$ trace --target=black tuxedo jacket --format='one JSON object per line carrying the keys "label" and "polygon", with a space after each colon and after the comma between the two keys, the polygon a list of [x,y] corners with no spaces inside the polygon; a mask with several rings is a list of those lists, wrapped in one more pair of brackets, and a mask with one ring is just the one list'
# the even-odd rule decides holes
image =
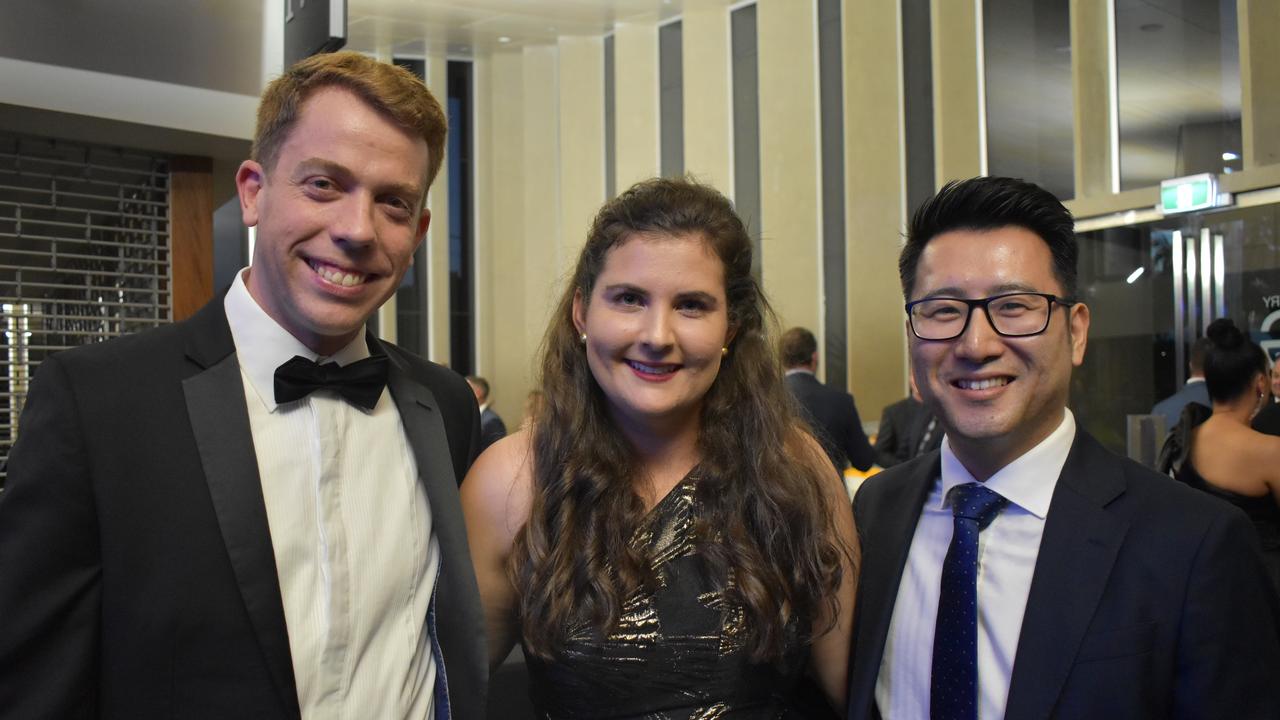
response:
{"label": "black tuxedo jacket", "polygon": [[[9,462],[7,487],[0,499],[0,716],[20,718],[298,718],[300,714],[281,596],[240,371],[220,296],[187,322],[53,355],[38,368]],[[455,481],[466,471],[478,448],[478,415],[473,394],[460,376],[380,342],[390,359],[389,384],[427,492],[442,559],[436,590],[437,624],[454,719],[482,719],[488,669],[481,613]]]}
{"label": "black tuxedo jacket", "polygon": [[1257,431],[1272,435],[1280,435],[1280,403],[1272,402],[1268,402],[1262,409],[1253,419],[1252,423],[1252,428]]}
{"label": "black tuxedo jacket", "polygon": [[813,375],[807,372],[797,372],[785,377],[787,386],[799,404],[837,470],[842,470],[846,461],[861,471],[869,469],[875,463],[875,453],[863,429],[853,398],[849,393],[825,386]]}
{"label": "black tuxedo jacket", "polygon": [[[1108,451],[1082,430],[1077,435],[1051,501],[1016,652],[1005,716],[1009,720],[1056,718],[1260,718],[1280,718],[1280,608],[1266,586],[1255,533],[1241,511]],[[849,720],[878,717],[874,691],[900,581],[922,505],[940,472],[939,452],[933,452],[866,480],[855,499],[855,513],[863,544],[863,565],[858,591],[850,675]]]}

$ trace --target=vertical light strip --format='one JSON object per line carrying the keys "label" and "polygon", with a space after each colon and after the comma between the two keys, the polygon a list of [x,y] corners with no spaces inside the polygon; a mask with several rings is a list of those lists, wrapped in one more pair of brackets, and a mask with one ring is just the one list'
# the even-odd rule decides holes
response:
{"label": "vertical light strip", "polygon": [[983,0],[974,0],[974,25],[978,120],[980,174],[984,176],[988,175],[988,142],[985,85],[985,52]]}
{"label": "vertical light strip", "polygon": [[1197,268],[1195,242],[1194,237],[1187,237],[1186,242],[1186,285],[1187,329],[1187,339],[1192,340],[1200,335],[1197,330],[1200,324],[1201,304],[1197,298]]}
{"label": "vertical light strip", "polygon": [[1213,299],[1213,282],[1216,271],[1213,262],[1211,231],[1205,226],[1200,233],[1200,253],[1201,303],[1202,307],[1201,316],[1201,333],[1205,333],[1210,322],[1215,319]]}
{"label": "vertical light strip", "polygon": [[1181,231],[1173,231],[1170,243],[1172,256],[1174,323],[1174,342],[1176,387],[1181,387],[1185,381],[1185,345],[1184,341],[1186,309],[1184,291],[1184,263],[1183,240]]}
{"label": "vertical light strip", "polygon": [[[483,220],[481,208],[486,207],[490,199],[483,197],[483,190],[491,190],[493,181],[486,179],[482,182],[481,178],[489,173],[488,160],[484,155],[493,138],[481,136],[481,117],[491,111],[486,93],[492,92],[493,61],[491,53],[483,62],[473,62],[472,72],[467,75],[470,86],[466,96],[470,98],[471,154],[471,171],[470,176],[472,196],[471,209],[472,247],[471,278],[472,312],[470,320],[472,337],[472,373],[478,375],[489,375],[489,368],[484,365],[486,337],[481,328],[480,319],[486,311],[483,301],[484,294],[492,291],[491,282],[486,283],[482,293],[481,282],[481,258],[485,256],[487,239],[492,230]],[[481,88],[481,64],[487,69],[483,76],[489,80],[489,84]],[[492,280],[492,268],[487,266],[486,280]],[[450,353],[451,363],[458,362]],[[486,263],[492,264],[492,260],[485,259]]]}
{"label": "vertical light strip", "polygon": [[1119,109],[1118,104],[1118,67],[1117,38],[1115,22],[1115,0],[1107,0],[1107,42],[1108,64],[1108,132],[1110,193],[1120,193]]}
{"label": "vertical light strip", "polygon": [[1224,238],[1220,233],[1214,236],[1214,272],[1216,307],[1216,317],[1226,317],[1225,288]]}

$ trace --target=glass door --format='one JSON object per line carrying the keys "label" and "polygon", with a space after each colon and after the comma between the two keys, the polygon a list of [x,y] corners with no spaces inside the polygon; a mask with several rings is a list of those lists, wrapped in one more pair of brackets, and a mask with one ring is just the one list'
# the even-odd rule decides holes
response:
{"label": "glass door", "polygon": [[1085,364],[1074,374],[1071,405],[1079,421],[1112,450],[1126,452],[1126,415],[1148,413],[1156,402],[1174,393],[1186,381],[1189,347],[1216,317],[1229,317],[1261,344],[1273,361],[1280,353],[1280,204],[1167,217],[1154,222],[1080,233],[1079,287],[1082,300],[1092,308],[1092,322]]}

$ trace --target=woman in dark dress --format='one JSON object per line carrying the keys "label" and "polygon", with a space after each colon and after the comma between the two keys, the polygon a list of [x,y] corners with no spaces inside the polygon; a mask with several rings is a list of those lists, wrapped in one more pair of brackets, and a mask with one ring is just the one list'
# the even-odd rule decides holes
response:
{"label": "woman in dark dress", "polygon": [[1210,324],[1206,334],[1212,343],[1205,357],[1205,380],[1213,409],[1192,403],[1185,408],[1170,440],[1173,474],[1177,479],[1236,505],[1248,514],[1258,532],[1268,570],[1276,587],[1280,593],[1280,438],[1255,431],[1250,426],[1252,419],[1269,400],[1267,359],[1261,348],[1246,337],[1230,319],[1222,318]]}
{"label": "woman in dark dress", "polygon": [[642,182],[603,206],[545,336],[540,379],[545,401],[536,423],[486,450],[462,484],[464,512],[488,629],[491,664],[500,663],[517,639],[523,644],[537,713],[547,718],[798,718],[797,686],[808,671],[832,707],[843,713],[858,544],[847,495],[821,449],[794,415],[768,335],[776,324],[751,270],[751,242],[729,202],[713,189],[685,180],[661,179]]}

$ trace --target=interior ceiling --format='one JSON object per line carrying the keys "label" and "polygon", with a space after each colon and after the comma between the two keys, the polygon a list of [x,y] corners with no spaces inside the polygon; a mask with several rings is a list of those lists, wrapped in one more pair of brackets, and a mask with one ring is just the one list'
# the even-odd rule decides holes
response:
{"label": "interior ceiling", "polygon": [[[67,12],[68,1],[46,2],[0,3],[0,56],[256,96],[261,80],[262,3],[284,0],[229,0],[186,2],[167,0],[74,0],[76,12]],[[1148,185],[1174,175],[1180,150],[1185,156],[1185,128],[1237,123],[1240,116],[1240,92],[1235,0],[1116,0],[1122,174],[1128,187]],[[1067,0],[984,0],[990,153],[1009,159],[1008,171],[1041,179],[1061,194],[1070,195],[1072,109]],[[561,36],[600,36],[627,22],[661,22],[678,18],[687,4],[729,0],[348,0],[348,48],[373,53],[389,48],[395,56],[414,57],[443,46],[450,58],[476,57],[494,49],[553,44]],[[1226,132],[1223,149],[1239,151]]]}
{"label": "interior ceiling", "polygon": [[443,45],[451,57],[470,57],[493,48],[553,44],[560,36],[601,36],[611,32],[616,24],[630,22],[659,22],[676,17],[682,12],[683,0],[348,0],[348,48],[370,53],[389,46],[396,55],[422,54],[427,43],[435,47]]}

